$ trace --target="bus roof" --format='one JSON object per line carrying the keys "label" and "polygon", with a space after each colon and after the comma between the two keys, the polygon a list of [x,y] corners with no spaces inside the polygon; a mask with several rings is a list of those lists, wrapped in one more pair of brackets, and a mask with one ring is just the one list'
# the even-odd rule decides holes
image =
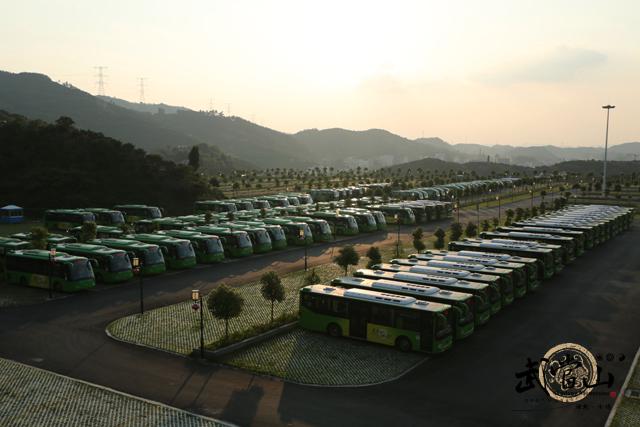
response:
{"label": "bus roof", "polygon": [[435,286],[444,285],[458,285],[466,288],[479,290],[489,286],[488,284],[476,282],[471,282],[450,277],[404,272],[393,272],[380,270],[364,269],[358,269],[354,274],[358,275],[362,277],[387,279],[399,281],[406,281],[410,282],[415,281]]}
{"label": "bus roof", "polygon": [[448,269],[456,269],[474,272],[484,272],[491,274],[508,273],[509,271],[491,265],[487,265],[477,262],[472,262],[464,260],[430,259],[408,258],[410,259],[393,259],[389,262],[393,264],[426,266],[429,267],[436,267]]}
{"label": "bus roof", "polygon": [[188,242],[188,240],[184,239],[175,238],[170,236],[165,235],[144,233],[134,234],[125,236],[125,239],[129,238],[135,240],[151,242],[155,243],[178,244]]}
{"label": "bus roof", "polygon": [[472,297],[471,295],[466,293],[443,290],[434,286],[415,284],[389,280],[383,279],[378,280],[353,277],[340,277],[333,280],[332,283],[348,286],[358,286],[369,287],[374,290],[378,291],[397,292],[410,293],[419,296],[442,296],[452,300],[463,301]]}
{"label": "bus roof", "polygon": [[56,245],[56,248],[64,252],[65,250],[83,252],[83,253],[101,255],[112,255],[118,253],[122,253],[123,251],[119,249],[116,249],[101,245],[94,244],[80,243],[64,243]]}
{"label": "bus roof", "polygon": [[[27,257],[33,259],[50,260],[51,254],[49,250],[33,249],[25,249],[11,252],[6,255],[11,256]],[[72,262],[77,260],[86,259],[85,257],[81,257],[72,255],[62,252],[56,252],[54,259],[55,262]]]}
{"label": "bus roof", "polygon": [[157,206],[152,206],[141,204],[122,204],[120,205],[116,205],[115,204],[114,209],[117,210],[121,208],[152,208]]}
{"label": "bus roof", "polygon": [[186,230],[161,230],[156,233],[163,235],[167,235],[171,237],[177,238],[188,239],[199,239],[203,240],[210,239],[219,239],[216,235],[204,234],[200,232],[196,231]]}
{"label": "bus roof", "polygon": [[496,281],[500,279],[495,276],[478,273],[463,269],[458,269],[450,267],[439,267],[428,265],[406,265],[382,263],[373,266],[373,268],[389,271],[404,272],[442,276],[473,281],[475,280],[488,281]]}
{"label": "bus roof", "polygon": [[521,263],[505,261],[496,257],[485,257],[487,258],[461,255],[461,252],[453,252],[445,251],[431,250],[421,254],[410,254],[408,259],[426,260],[437,259],[441,259],[445,261],[478,263],[488,267],[511,268],[511,269],[518,268],[525,266]]}
{"label": "bus roof", "polygon": [[26,249],[30,247],[31,243],[27,241],[14,238],[0,237],[0,246],[9,249]]}
{"label": "bus roof", "polygon": [[301,289],[302,292],[307,292],[325,295],[330,295],[355,300],[365,301],[416,310],[430,312],[443,312],[451,307],[446,304],[417,300],[416,298],[381,292],[361,289],[344,289],[331,286],[321,285],[311,285]]}
{"label": "bus roof", "polygon": [[111,246],[120,248],[135,249],[142,249],[140,250],[149,249],[155,247],[157,248],[159,245],[146,243],[135,240],[122,239],[114,238],[103,238],[101,239],[94,239],[89,243],[100,245]]}

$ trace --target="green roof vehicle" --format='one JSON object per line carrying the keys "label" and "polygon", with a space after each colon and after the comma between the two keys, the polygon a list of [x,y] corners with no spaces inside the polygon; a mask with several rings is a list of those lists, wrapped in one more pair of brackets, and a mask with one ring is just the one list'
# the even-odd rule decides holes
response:
{"label": "green roof vehicle", "polygon": [[126,223],[125,222],[124,216],[121,211],[103,208],[87,208],[82,210],[93,213],[95,216],[95,220],[96,224],[100,225],[109,226],[119,226]]}
{"label": "green roof vehicle", "polygon": [[378,230],[378,229],[375,217],[371,212],[365,210],[342,208],[334,212],[338,213],[353,216],[357,223],[359,232],[373,232]]}
{"label": "green roof vehicle", "polygon": [[317,218],[313,218],[305,216],[287,216],[286,219],[297,222],[303,222],[309,225],[313,235],[314,242],[329,242],[333,240],[333,234],[330,226],[326,220]]}
{"label": "green roof vehicle", "polygon": [[133,277],[133,269],[128,255],[124,250],[111,248],[101,245],[78,243],[57,244],[56,249],[62,252],[77,256],[84,257],[92,261],[92,264],[96,281],[109,284],[116,283],[125,282]]}
{"label": "green roof vehicle", "polygon": [[136,233],[152,233],[158,230],[179,230],[194,226],[195,224],[191,222],[187,222],[174,218],[158,218],[156,219],[146,219],[135,221],[133,224]]}
{"label": "green roof vehicle", "polygon": [[[121,238],[125,233],[118,227],[107,226],[101,225],[97,225],[96,230],[96,238]],[[73,235],[79,241],[82,231],[82,227],[75,227],[69,230],[69,234]]]}
{"label": "green roof vehicle", "polygon": [[251,221],[246,221],[238,220],[233,223],[252,227],[256,227],[263,228],[267,231],[271,240],[273,250],[277,250],[286,248],[288,246],[286,234],[280,225],[270,224],[266,224],[262,222],[257,220]]}
{"label": "green roof vehicle", "polygon": [[394,346],[402,351],[421,351],[431,353],[442,353],[452,346],[453,338],[450,320],[452,314],[451,305],[420,300],[410,297],[361,289],[345,289],[322,285],[305,286],[300,291],[300,326],[309,330],[328,333],[329,335],[355,338],[390,346]]}
{"label": "green roof vehicle", "polygon": [[161,249],[167,265],[170,269],[185,269],[194,267],[197,262],[195,252],[193,246],[189,240],[173,238],[173,237],[156,234],[142,234],[125,235],[123,239],[129,239],[139,241],[145,243],[154,244],[158,245]]}
{"label": "green roof vehicle", "polygon": [[195,202],[194,210],[196,214],[202,214],[208,212],[220,213],[227,212],[235,212],[238,210],[235,204],[231,202],[227,201],[219,200],[213,200],[211,201],[199,201]]}
{"label": "green roof vehicle", "polygon": [[162,209],[157,207],[144,205],[132,204],[114,205],[114,210],[120,211],[124,216],[127,223],[131,224],[143,219],[153,219],[162,218],[163,214]]}
{"label": "green roof vehicle", "polygon": [[272,242],[269,234],[265,228],[252,226],[244,224],[240,224],[232,222],[225,222],[218,224],[219,227],[228,228],[235,231],[243,231],[247,233],[251,241],[254,253],[264,253],[273,250]]}
{"label": "green roof vehicle", "polygon": [[[78,242],[76,238],[59,234],[49,234],[47,237],[47,248],[49,249],[54,246],[58,244],[65,243],[73,243]],[[16,233],[9,236],[9,237],[25,241],[32,241],[32,235],[29,231],[25,233]]]}
{"label": "green roof vehicle", "polygon": [[535,227],[529,226],[520,227],[512,226],[499,226],[497,231],[512,232],[522,232],[540,234],[548,234],[552,235],[572,238],[574,242],[574,257],[580,256],[584,253],[585,245],[585,232],[556,228]]}
{"label": "green roof vehicle", "polygon": [[224,261],[224,250],[220,237],[201,233],[196,231],[180,230],[163,230],[157,232],[157,234],[166,235],[175,238],[189,240],[193,246],[196,256],[197,263],[212,263]]}
{"label": "green roof vehicle", "polygon": [[8,283],[47,289],[51,288],[60,292],[75,292],[95,287],[95,280],[92,265],[87,258],[74,256],[57,251],[54,257],[49,250],[28,249],[9,252],[5,255],[6,269],[5,275]]}
{"label": "green roof vehicle", "polygon": [[145,243],[133,240],[109,238],[91,240],[89,244],[101,245],[126,251],[129,256],[130,260],[135,257],[139,259],[141,267],[141,274],[145,276],[150,276],[160,274],[166,272],[166,265],[162,251],[158,245]]}
{"label": "green roof vehicle", "polygon": [[13,238],[4,237],[0,237],[0,256],[4,256],[8,252],[17,250],[30,249],[32,245],[29,241],[22,240]]}
{"label": "green roof vehicle", "polygon": [[203,226],[197,226],[190,229],[205,234],[218,236],[222,243],[225,252],[225,256],[232,257],[245,257],[253,254],[253,246],[250,237],[245,231],[233,230],[223,227],[207,225]]}
{"label": "green roof vehicle", "polygon": [[280,225],[286,234],[288,245],[299,246],[307,246],[313,244],[313,234],[308,224],[304,222],[298,222],[283,218],[265,218],[261,220],[266,224]]}
{"label": "green roof vehicle", "polygon": [[454,342],[460,340],[471,335],[475,330],[474,317],[475,307],[473,303],[473,296],[472,294],[442,290],[436,287],[430,286],[405,283],[389,280],[378,280],[366,279],[355,277],[340,277],[332,280],[331,285],[348,289],[353,288],[370,290],[411,297],[420,300],[435,302],[452,305],[451,327],[453,331]]}
{"label": "green roof vehicle", "polygon": [[323,219],[329,224],[334,235],[357,235],[359,232],[358,224],[355,218],[351,215],[325,211],[310,211],[307,215],[313,218]]}
{"label": "green roof vehicle", "polygon": [[44,218],[44,225],[49,230],[54,230],[67,231],[72,228],[77,226],[81,226],[86,222],[95,222],[96,220],[95,216],[93,213],[81,210],[65,209],[51,209],[45,211]]}

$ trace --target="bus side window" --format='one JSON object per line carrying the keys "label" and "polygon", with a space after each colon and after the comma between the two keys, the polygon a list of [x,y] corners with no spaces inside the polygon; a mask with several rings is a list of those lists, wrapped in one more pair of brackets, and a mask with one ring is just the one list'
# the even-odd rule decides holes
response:
{"label": "bus side window", "polygon": [[313,310],[315,309],[313,295],[307,294],[302,294],[302,305],[307,308]]}
{"label": "bus side window", "polygon": [[381,325],[388,326],[392,326],[393,322],[393,308],[384,307],[376,305],[372,305],[371,310],[371,322]]}
{"label": "bus side window", "polygon": [[346,315],[347,313],[347,304],[343,301],[339,299],[335,298],[332,298],[330,302],[330,309],[331,313],[338,315]]}
{"label": "bus side window", "polygon": [[395,327],[400,329],[413,330],[419,330],[419,314],[415,312],[402,310],[396,312],[395,321]]}

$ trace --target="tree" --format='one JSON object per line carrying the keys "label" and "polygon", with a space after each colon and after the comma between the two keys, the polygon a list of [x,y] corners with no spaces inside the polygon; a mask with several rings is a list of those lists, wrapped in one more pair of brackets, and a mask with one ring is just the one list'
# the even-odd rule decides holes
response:
{"label": "tree", "polygon": [[436,240],[433,246],[437,249],[443,249],[445,245],[445,239],[446,234],[444,230],[439,227],[435,230],[434,235],[436,236]]}
{"label": "tree", "polygon": [[81,228],[80,237],[80,241],[84,243],[96,239],[97,235],[97,226],[95,222],[84,222]]}
{"label": "tree", "polygon": [[412,234],[413,240],[413,245],[417,252],[419,252],[423,251],[426,247],[426,246],[422,240],[423,234],[423,230],[419,227],[417,228],[416,228]]}
{"label": "tree", "polygon": [[263,298],[271,302],[271,323],[273,323],[274,317],[274,302],[282,302],[285,298],[285,289],[278,274],[274,271],[270,271],[264,274],[263,274],[260,280],[261,285],[261,293]]}
{"label": "tree", "polygon": [[534,216],[538,216],[538,208],[536,206],[533,206],[532,210],[531,208],[531,216],[536,217]]}
{"label": "tree", "polygon": [[193,146],[188,155],[188,162],[189,166],[193,168],[194,171],[198,170],[200,165],[200,157],[199,150],[198,146]]}
{"label": "tree", "polygon": [[220,182],[218,178],[214,177],[213,177],[209,179],[209,184],[213,187],[218,187],[220,186]]}
{"label": "tree", "polygon": [[315,269],[312,269],[310,273],[305,276],[304,281],[304,285],[306,286],[310,286],[321,282],[321,280],[320,276],[316,273]]}
{"label": "tree", "polygon": [[38,226],[31,229],[31,243],[34,249],[47,249],[47,240],[49,233],[47,229],[43,227]]}
{"label": "tree", "polygon": [[263,207],[260,210],[260,217],[262,218],[266,218],[267,216],[267,209]]}
{"label": "tree", "polygon": [[500,222],[498,218],[497,217],[493,217],[492,219],[492,223],[494,228],[494,231],[500,224]]}
{"label": "tree", "polygon": [[348,267],[351,265],[357,265],[359,261],[359,256],[352,245],[348,245],[341,248],[339,252],[339,255],[334,258],[334,263],[345,269],[345,275],[348,275]]}
{"label": "tree", "polygon": [[366,254],[366,255],[369,259],[369,260],[367,264],[367,268],[371,268],[373,265],[380,264],[382,261],[382,257],[378,247],[375,246],[371,246],[368,250]]}
{"label": "tree", "polygon": [[490,228],[490,224],[488,220],[486,219],[482,222],[482,226],[481,224],[482,231],[488,231]]}
{"label": "tree", "polygon": [[206,224],[210,224],[211,223],[213,219],[213,215],[211,211],[207,211],[204,216],[204,219]]}
{"label": "tree", "polygon": [[517,207],[519,208],[516,208],[516,212],[515,219],[516,221],[520,221],[523,217],[524,213],[524,211],[521,207]]}
{"label": "tree", "polygon": [[459,222],[455,222],[451,224],[450,231],[451,241],[455,241],[459,240],[462,235],[463,231],[462,230],[462,226]]}
{"label": "tree", "polygon": [[468,237],[475,237],[477,234],[477,226],[474,222],[470,221],[467,225],[465,229],[465,235]]}
{"label": "tree", "polygon": [[74,124],[74,120],[67,116],[60,116],[55,122],[56,125],[62,128],[67,129],[71,128]]}
{"label": "tree", "polygon": [[239,316],[241,314],[244,304],[244,300],[238,292],[223,284],[221,284],[218,288],[211,292],[207,298],[207,306],[213,317],[225,321],[225,340],[228,340],[228,328],[229,320]]}

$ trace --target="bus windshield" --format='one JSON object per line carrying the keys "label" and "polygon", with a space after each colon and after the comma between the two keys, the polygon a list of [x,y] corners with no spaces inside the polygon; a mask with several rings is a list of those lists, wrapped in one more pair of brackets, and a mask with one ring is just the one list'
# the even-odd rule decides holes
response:
{"label": "bus windshield", "polygon": [[86,212],[88,213],[82,213],[82,220],[87,222],[91,222],[95,221],[95,217],[93,213]]}
{"label": "bus windshield", "polygon": [[206,247],[207,253],[211,254],[214,253],[222,253],[224,250],[221,242],[219,239],[215,239],[211,238],[213,239],[208,239],[204,242],[206,242]]}
{"label": "bus windshield", "polygon": [[271,228],[274,239],[275,240],[285,240],[286,238],[286,236],[284,230],[280,227],[274,227],[272,228]]}
{"label": "bus windshield", "polygon": [[331,233],[331,229],[329,225],[326,221],[323,220],[318,222],[321,235],[322,234],[329,234]]}
{"label": "bus windshield", "polygon": [[125,271],[132,269],[128,255],[125,253],[115,253],[110,258],[110,271],[114,272]]}
{"label": "bus windshield", "polygon": [[124,224],[125,221],[123,216],[121,212],[112,212],[111,215],[111,223],[114,224]]}
{"label": "bus windshield", "polygon": [[179,243],[176,246],[178,260],[179,259],[195,257],[195,253],[193,247],[190,242],[186,241]]}
{"label": "bus windshield", "polygon": [[451,314],[450,310],[446,310],[440,313],[435,313],[436,327],[436,338],[442,338],[446,336],[452,332],[450,324],[450,318]]}
{"label": "bus windshield", "polygon": [[251,241],[249,237],[246,233],[240,233],[236,234],[236,236],[237,241],[238,245],[239,248],[243,248],[252,247],[252,245]]}
{"label": "bus windshield", "polygon": [[373,226],[377,225],[375,219],[372,214],[365,214],[366,221],[368,225]]}
{"label": "bus windshield", "polygon": [[78,259],[68,264],[69,276],[69,280],[72,281],[90,279],[94,278],[93,270],[89,261],[85,259]]}
{"label": "bus windshield", "polygon": [[156,207],[149,207],[148,210],[151,219],[152,218],[161,218],[162,216],[160,209]]}
{"label": "bus windshield", "polygon": [[312,237],[312,232],[309,226],[306,223],[302,225],[302,227],[304,234],[305,238],[310,237]]}
{"label": "bus windshield", "polygon": [[161,251],[158,247],[154,247],[146,250],[145,255],[145,264],[148,265],[152,265],[157,264],[164,263],[164,258]]}

